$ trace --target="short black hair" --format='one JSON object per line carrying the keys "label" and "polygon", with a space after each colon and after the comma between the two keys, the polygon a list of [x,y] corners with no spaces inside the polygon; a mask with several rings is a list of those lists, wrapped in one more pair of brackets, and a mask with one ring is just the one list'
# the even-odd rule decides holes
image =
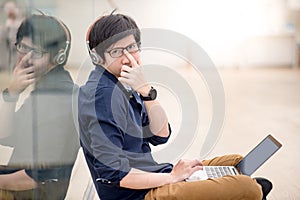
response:
{"label": "short black hair", "polygon": [[[17,32],[16,39],[16,44],[20,43],[24,37],[28,37],[32,39],[33,44],[39,46],[45,50],[50,53],[51,62],[55,56],[61,50],[65,49],[67,40],[71,40],[71,35],[69,30],[65,24],[57,19],[51,16],[43,15],[31,15],[22,22]],[[70,43],[68,50],[66,54],[68,58],[70,47]],[[66,63],[67,59],[61,64],[63,65]]]}
{"label": "short black hair", "polygon": [[100,17],[92,26],[89,32],[88,39],[88,44],[90,49],[95,49],[97,53],[105,61],[104,53],[106,49],[119,40],[123,38],[132,34],[137,42],[140,42],[141,33],[135,21],[130,17],[123,14],[111,14],[104,16]]}

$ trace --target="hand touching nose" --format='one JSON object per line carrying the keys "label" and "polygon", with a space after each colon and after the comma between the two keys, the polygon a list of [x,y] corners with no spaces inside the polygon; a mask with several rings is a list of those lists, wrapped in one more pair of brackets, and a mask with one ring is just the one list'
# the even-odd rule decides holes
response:
{"label": "hand touching nose", "polygon": [[30,59],[32,55],[32,52],[30,52],[24,56],[16,66],[13,72],[11,81],[10,82],[8,88],[9,93],[12,95],[16,95],[20,94],[23,90],[31,84],[35,82],[34,67],[30,65]]}
{"label": "hand touching nose", "polygon": [[122,83],[129,86],[133,89],[139,93],[144,96],[148,96],[147,95],[150,90],[150,86],[146,80],[143,73],[142,68],[140,65],[140,60],[136,61],[135,59],[128,51],[124,50],[125,56],[128,58],[130,66],[126,65],[124,65],[122,66],[120,75],[119,80]]}

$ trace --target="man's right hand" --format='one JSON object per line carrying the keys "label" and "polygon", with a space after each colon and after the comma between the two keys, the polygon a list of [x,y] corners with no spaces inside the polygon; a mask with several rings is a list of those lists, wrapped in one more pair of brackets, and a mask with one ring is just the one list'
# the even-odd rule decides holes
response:
{"label": "man's right hand", "polygon": [[13,72],[11,80],[8,87],[8,91],[11,96],[16,96],[18,95],[31,84],[35,82],[34,68],[31,64],[31,60],[32,52],[30,52],[24,56],[16,66]]}

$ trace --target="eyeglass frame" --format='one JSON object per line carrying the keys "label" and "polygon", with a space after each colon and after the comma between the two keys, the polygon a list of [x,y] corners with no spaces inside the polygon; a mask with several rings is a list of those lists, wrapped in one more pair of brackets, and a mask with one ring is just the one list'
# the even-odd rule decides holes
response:
{"label": "eyeglass frame", "polygon": [[[105,50],[105,53],[107,53],[113,58],[118,58],[124,55],[124,50],[126,50],[130,53],[135,53],[141,50],[140,49],[141,42],[134,42],[125,47],[122,47],[114,48],[110,50]],[[114,57],[116,56],[112,56],[111,52],[114,50],[121,50],[122,53],[118,56]],[[127,49],[132,45],[133,45],[136,44],[137,46],[137,50],[131,51]]]}
{"label": "eyeglass frame", "polygon": [[[31,47],[21,42],[19,43],[15,43],[16,48],[18,52],[22,54],[26,54],[32,51],[33,51],[32,58],[37,59],[42,58],[44,54],[49,53],[49,52],[42,49],[36,48]],[[21,51],[20,48],[21,45],[27,48],[29,50],[23,51]]]}

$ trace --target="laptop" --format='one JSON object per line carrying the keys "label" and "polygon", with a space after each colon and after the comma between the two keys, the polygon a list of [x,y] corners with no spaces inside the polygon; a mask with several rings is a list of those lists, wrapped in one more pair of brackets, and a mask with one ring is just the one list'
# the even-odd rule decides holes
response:
{"label": "laptop", "polygon": [[278,141],[271,135],[268,135],[238,163],[236,167],[234,166],[203,166],[203,170],[195,171],[190,177],[185,180],[188,181],[192,181],[205,180],[209,178],[218,178],[227,175],[237,175],[241,174],[250,176],[264,163],[276,152],[282,147],[282,144]]}

